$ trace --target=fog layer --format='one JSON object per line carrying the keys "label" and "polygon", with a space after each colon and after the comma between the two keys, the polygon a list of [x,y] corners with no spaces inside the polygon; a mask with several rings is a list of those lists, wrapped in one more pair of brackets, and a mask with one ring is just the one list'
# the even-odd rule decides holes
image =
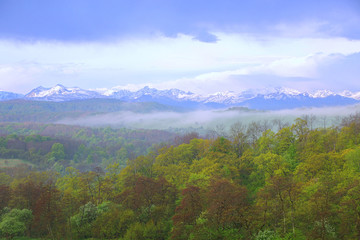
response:
{"label": "fog layer", "polygon": [[309,116],[313,117],[314,127],[335,125],[339,124],[339,120],[343,117],[360,111],[360,105],[351,105],[353,106],[339,107],[309,108],[289,110],[269,111],[247,111],[242,109],[195,111],[182,113],[176,112],[156,112],[150,113],[118,112],[114,113],[98,114],[91,116],[79,118],[65,118],[56,123],[96,127],[106,126],[115,127],[154,129],[189,128],[213,128],[221,124],[227,128],[238,121],[244,124],[256,121],[271,121],[278,119],[291,124],[296,118]]}

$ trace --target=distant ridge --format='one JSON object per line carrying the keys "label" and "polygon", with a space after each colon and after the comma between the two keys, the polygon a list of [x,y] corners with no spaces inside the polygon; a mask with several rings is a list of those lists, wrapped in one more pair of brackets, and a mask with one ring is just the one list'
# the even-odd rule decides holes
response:
{"label": "distant ridge", "polygon": [[66,87],[59,84],[51,88],[46,88],[41,86],[34,89],[25,95],[0,91],[0,100],[22,99],[29,100],[57,102],[63,102],[76,100],[95,99],[115,99],[127,102],[153,102],[174,107],[179,107],[190,110],[193,109],[205,108],[209,109],[216,108],[223,108],[237,106],[241,106],[253,109],[266,110],[291,109],[305,107],[315,107],[338,106],[360,103],[360,92],[345,91],[341,93],[337,93],[327,90],[320,90],[310,93],[287,88],[277,88],[257,90],[248,90],[238,93],[230,91],[216,93],[205,96],[176,89],[160,90],[146,86],[138,91],[134,91],[118,88],[95,90],[87,90],[76,87]]}
{"label": "distant ridge", "polygon": [[2,91],[0,91],[0,101],[6,100],[17,99],[24,97],[24,95],[10,92]]}
{"label": "distant ridge", "polygon": [[0,122],[28,122],[26,121],[35,122],[53,122],[67,117],[71,118],[78,117],[83,117],[119,112],[147,113],[156,112],[167,112],[182,111],[173,107],[151,102],[126,102],[115,99],[85,99],[59,102],[49,101],[31,101],[24,99],[15,99],[7,101],[0,101]]}

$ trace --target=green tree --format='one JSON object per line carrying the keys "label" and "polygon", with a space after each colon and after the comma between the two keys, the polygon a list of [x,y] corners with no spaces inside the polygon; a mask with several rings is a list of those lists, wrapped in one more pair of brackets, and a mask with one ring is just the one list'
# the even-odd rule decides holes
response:
{"label": "green tree", "polygon": [[12,209],[10,212],[6,213],[1,217],[0,228],[0,234],[8,239],[11,239],[16,236],[23,236],[24,234],[31,222],[33,217],[32,215],[32,211],[28,209],[21,209],[23,210],[16,209]]}
{"label": "green tree", "polygon": [[52,146],[51,150],[51,154],[50,154],[52,158],[54,158],[56,160],[61,160],[65,159],[65,152],[64,145],[60,143],[54,143]]}
{"label": "green tree", "polygon": [[96,219],[98,215],[98,210],[95,205],[91,202],[90,202],[80,207],[79,211],[80,212],[72,217],[71,218],[71,224],[74,228],[74,233],[77,238],[87,238],[92,237],[92,224]]}

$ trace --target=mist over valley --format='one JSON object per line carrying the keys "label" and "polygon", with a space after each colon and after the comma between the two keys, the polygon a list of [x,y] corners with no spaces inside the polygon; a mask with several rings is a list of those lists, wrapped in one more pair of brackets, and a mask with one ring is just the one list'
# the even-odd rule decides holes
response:
{"label": "mist over valley", "polygon": [[263,111],[244,109],[245,108],[238,109],[234,108],[218,110],[203,110],[182,112],[170,111],[158,111],[147,113],[138,113],[129,111],[125,111],[109,113],[97,114],[90,116],[85,116],[69,118],[63,118],[54,122],[57,123],[71,125],[78,125],[90,127],[101,127],[108,126],[118,128],[129,128],[160,129],[164,130],[175,129],[185,129],[187,128],[204,132],[207,130],[214,129],[218,126],[223,126],[227,131],[235,123],[240,122],[245,125],[247,125],[252,122],[260,122],[267,121],[270,125],[277,120],[281,120],[284,124],[291,125],[296,118],[300,118],[306,116],[311,116],[317,118],[313,120],[313,128],[322,127],[337,126],[341,121],[342,118],[360,111],[360,105],[355,105],[340,107],[306,108],[286,110],[270,111]]}

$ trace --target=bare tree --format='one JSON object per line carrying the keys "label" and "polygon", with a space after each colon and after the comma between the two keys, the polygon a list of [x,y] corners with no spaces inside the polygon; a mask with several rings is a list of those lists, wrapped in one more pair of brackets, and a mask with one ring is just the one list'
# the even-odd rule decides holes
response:
{"label": "bare tree", "polygon": [[259,138],[262,131],[261,126],[259,123],[260,122],[255,122],[253,121],[248,125],[246,135],[249,136],[250,143],[253,147],[254,146],[258,138]]}
{"label": "bare tree", "polygon": [[225,127],[223,124],[219,124],[214,127],[216,128],[209,129],[208,132],[207,137],[210,139],[215,139],[219,137],[225,137],[227,136],[226,132]]}
{"label": "bare tree", "polygon": [[273,123],[267,119],[262,120],[259,124],[260,124],[261,133],[262,132],[264,132],[272,128],[273,127]]}
{"label": "bare tree", "polygon": [[317,117],[315,115],[311,114],[312,115],[303,115],[301,118],[307,122],[307,127],[311,130],[313,130]]}
{"label": "bare tree", "polygon": [[231,126],[230,131],[230,137],[232,141],[234,148],[237,153],[238,157],[240,157],[244,152],[249,145],[249,141],[247,133],[246,128],[241,122],[237,122]]}
{"label": "bare tree", "polygon": [[323,129],[326,130],[327,128],[327,116],[326,115],[322,115],[320,118],[320,121],[321,119]]}
{"label": "bare tree", "polygon": [[278,131],[284,128],[289,126],[289,123],[279,118],[275,118],[277,119],[273,119],[272,121],[273,127],[274,125],[277,129],[276,130]]}

